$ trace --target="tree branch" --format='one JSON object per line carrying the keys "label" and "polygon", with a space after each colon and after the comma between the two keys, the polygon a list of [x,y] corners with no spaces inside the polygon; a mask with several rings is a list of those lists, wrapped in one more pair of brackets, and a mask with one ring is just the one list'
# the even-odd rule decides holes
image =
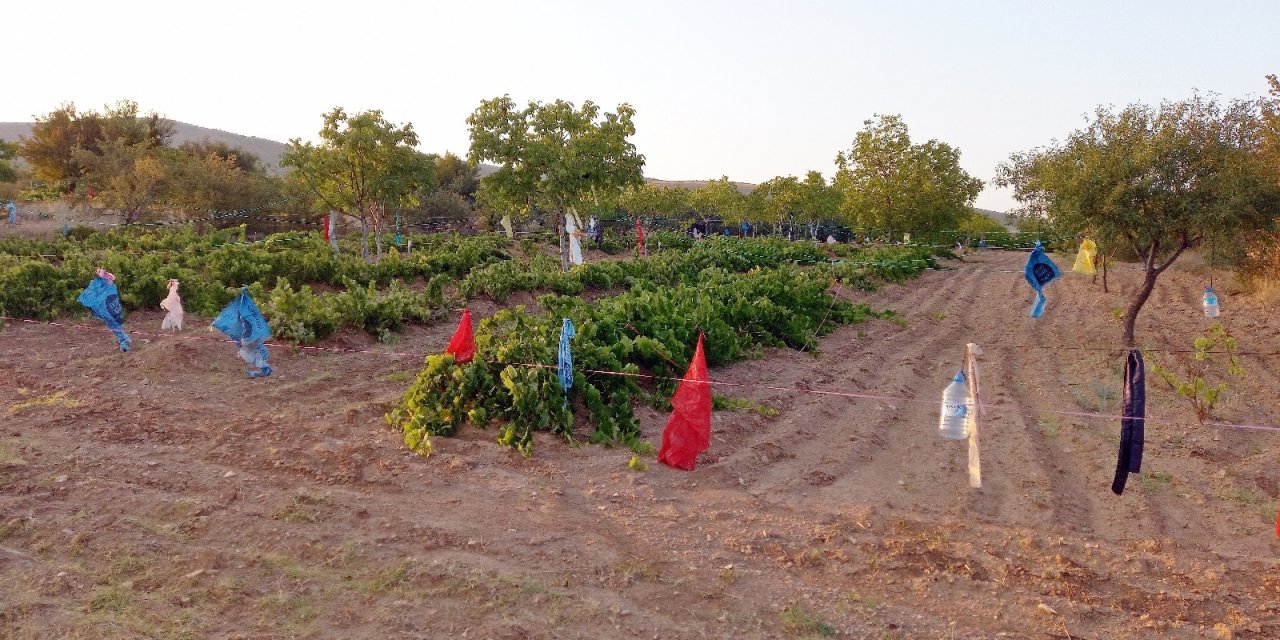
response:
{"label": "tree branch", "polygon": [[1191,246],[1192,242],[1184,232],[1182,241],[1177,250],[1155,271],[1162,272],[1174,263],[1174,262],[1185,250]]}

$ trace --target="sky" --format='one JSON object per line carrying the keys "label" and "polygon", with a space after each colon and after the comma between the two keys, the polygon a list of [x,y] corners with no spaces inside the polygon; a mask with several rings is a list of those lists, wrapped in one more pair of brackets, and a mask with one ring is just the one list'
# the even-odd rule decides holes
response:
{"label": "sky", "polygon": [[[623,101],[636,108],[634,144],[646,158],[645,176],[670,180],[729,178],[750,183],[817,169],[830,179],[838,151],[847,150],[866,120],[878,114],[901,114],[915,142],[936,139],[960,149],[962,168],[988,184],[1009,154],[1053,143],[1084,125],[1094,108],[1182,99],[1199,90],[1236,98],[1266,94],[1266,74],[1280,73],[1280,2],[1084,1],[857,2],[580,1],[290,1],[150,2],[131,0],[6,0],[0,7],[0,121],[30,121],[68,102],[93,110],[126,98],[176,121],[280,141],[316,139],[323,114],[340,105],[349,112],[380,108],[390,122],[413,124],[424,152],[465,154],[470,143],[465,118],[484,100],[508,93],[517,103],[591,100],[610,112]],[[1017,206],[1010,192],[986,185],[975,206],[1002,211]]]}

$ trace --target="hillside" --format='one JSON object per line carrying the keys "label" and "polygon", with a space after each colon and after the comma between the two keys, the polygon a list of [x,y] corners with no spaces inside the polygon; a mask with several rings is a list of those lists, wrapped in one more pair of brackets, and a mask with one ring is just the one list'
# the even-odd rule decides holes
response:
{"label": "hillside", "polygon": [[[278,164],[287,147],[285,143],[257,137],[247,136],[211,128],[171,120],[175,129],[173,144],[179,145],[185,142],[209,140],[222,143],[245,150],[258,156],[271,174],[279,174],[285,172]],[[34,122],[0,122],[0,140],[15,141],[30,135]],[[647,177],[646,181],[661,187],[695,189],[707,185],[707,180],[661,180]],[[484,177],[497,170],[496,165],[480,164],[477,175]],[[736,185],[742,193],[750,193],[756,185],[737,181]]]}
{"label": "hillside", "polygon": [[[177,121],[172,121],[175,130],[173,140],[175,146],[186,142],[207,140],[223,143],[257,155],[261,160],[269,173],[278,174],[283,172],[279,165],[279,161],[285,150],[287,145],[283,143],[262,138],[237,134],[215,129],[193,125]],[[34,123],[26,122],[0,122],[0,139],[14,141],[30,135]]]}
{"label": "hillside", "polygon": [[1012,229],[1015,227],[1011,222],[1007,213],[998,211],[974,207],[974,209],[977,213],[985,215],[994,219],[1001,224],[1008,228]]}
{"label": "hillside", "polygon": [[[680,188],[694,190],[701,188],[707,185],[711,181],[705,180],[665,180],[653,178],[645,178],[646,182],[662,188]],[[737,187],[738,191],[744,194],[750,194],[757,186],[756,184],[736,181],[732,183]]]}

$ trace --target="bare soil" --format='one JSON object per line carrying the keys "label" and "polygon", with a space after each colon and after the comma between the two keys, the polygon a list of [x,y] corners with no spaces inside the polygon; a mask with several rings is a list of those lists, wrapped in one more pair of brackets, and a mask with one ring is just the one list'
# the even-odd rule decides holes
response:
{"label": "bare soil", "polygon": [[[900,312],[906,324],[879,320],[834,331],[815,354],[771,349],[760,359],[712,371],[712,379],[749,385],[716,387],[748,408],[714,414],[712,446],[692,473],[672,470],[646,455],[647,472],[628,469],[632,451],[539,438],[531,459],[495,444],[494,433],[467,427],[455,438],[438,438],[431,458],[408,453],[382,417],[410,385],[421,355],[443,350],[453,326],[416,327],[388,346],[349,332],[321,346],[367,353],[273,348],[271,378],[248,380],[231,346],[205,331],[208,321],[189,316],[185,333],[159,336],[160,312],[130,315],[136,351],[122,355],[101,329],[11,322],[0,343],[0,638],[1268,638],[1280,637],[1280,568],[1275,521],[1280,489],[1280,432],[1200,425],[1189,406],[1150,375],[1146,459],[1122,497],[1109,490],[1117,455],[1118,421],[1049,412],[1118,413],[1121,389],[1120,323],[1112,316],[1138,284],[1132,268],[1112,272],[1110,294],[1075,273],[1050,286],[1047,315],[1029,319],[1032,294],[1020,275],[1025,254],[989,252],[873,294],[838,293]],[[966,341],[981,344],[986,414],[983,434],[984,488],[968,488],[965,445],[936,436],[938,396],[962,361]],[[1166,273],[1138,323],[1140,341],[1152,348],[1187,348],[1207,325],[1198,305],[1206,274],[1199,268]],[[1280,425],[1278,356],[1243,356],[1247,376],[1233,386],[1214,421]],[[1280,323],[1273,308],[1221,288],[1224,324],[1250,352],[1280,352]],[[644,437],[657,445],[667,416],[641,407]],[[810,392],[834,390],[892,398],[872,401]],[[477,317],[497,307],[477,303]]]}

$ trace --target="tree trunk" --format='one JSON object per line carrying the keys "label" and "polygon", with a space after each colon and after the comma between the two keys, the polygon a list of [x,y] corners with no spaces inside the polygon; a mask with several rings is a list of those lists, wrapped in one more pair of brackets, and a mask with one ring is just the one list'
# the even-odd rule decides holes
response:
{"label": "tree trunk", "polygon": [[1135,298],[1131,301],[1126,313],[1125,318],[1124,345],[1128,347],[1135,347],[1135,325],[1137,316],[1141,309],[1148,299],[1154,288],[1159,272],[1148,266],[1145,272],[1145,278]]}
{"label": "tree trunk", "polygon": [[1103,256],[1101,260],[1102,266],[1102,270],[1103,278],[1102,276],[1103,287],[1104,293],[1109,293],[1108,287],[1107,272],[1109,261],[1109,257]]}
{"label": "tree trunk", "polygon": [[373,230],[375,249],[375,263],[380,261],[383,253],[382,232],[384,228],[384,210],[381,204],[376,204],[370,206],[370,215],[373,221]]}
{"label": "tree trunk", "polygon": [[363,259],[367,261],[369,256],[368,235],[368,227],[367,214],[361,216],[361,239],[360,243],[361,247],[361,255]]}
{"label": "tree trunk", "polygon": [[330,210],[328,217],[329,233],[330,243],[335,256],[339,251],[337,235],[338,212],[335,210]]}
{"label": "tree trunk", "polygon": [[562,271],[568,272],[569,268],[569,244],[565,236],[564,215],[562,211],[557,211],[557,221],[556,226],[559,243]]}

